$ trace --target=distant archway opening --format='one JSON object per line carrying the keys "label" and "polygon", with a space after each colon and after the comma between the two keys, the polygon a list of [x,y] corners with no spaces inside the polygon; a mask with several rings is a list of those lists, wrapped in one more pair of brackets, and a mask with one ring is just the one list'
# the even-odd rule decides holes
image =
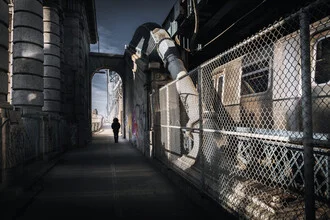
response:
{"label": "distant archway opening", "polygon": [[123,124],[124,117],[123,108],[123,84],[120,75],[116,72],[106,68],[102,68],[96,71],[95,71],[92,77],[92,91],[91,89],[92,97],[92,103],[91,107],[92,113],[92,132],[98,131],[104,126],[109,126],[112,122],[114,118],[118,118],[120,123]]}

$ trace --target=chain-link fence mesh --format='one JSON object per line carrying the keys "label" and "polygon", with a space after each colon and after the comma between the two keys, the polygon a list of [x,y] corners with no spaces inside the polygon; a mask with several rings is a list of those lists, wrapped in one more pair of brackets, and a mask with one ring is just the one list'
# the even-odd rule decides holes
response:
{"label": "chain-link fence mesh", "polygon": [[[315,215],[317,219],[330,219],[330,213],[330,64],[330,1],[316,1],[302,10],[309,15],[309,23],[310,55],[301,51],[301,11],[277,22],[248,39],[200,66],[181,79],[172,82],[160,89],[161,135],[161,145],[156,150],[156,156],[171,166],[214,198],[222,205],[230,208],[244,218],[259,219],[304,219],[306,212],[304,195],[305,189],[305,170],[308,163],[304,159],[304,130],[305,118],[302,113],[308,104],[302,101],[303,91],[306,86],[302,78],[302,57],[307,56],[310,61],[311,101],[312,108],[311,123],[312,139],[309,144],[313,147],[314,169]],[[198,92],[199,104],[189,105],[188,98],[196,94],[177,93],[183,81],[188,79],[192,81]],[[199,120],[189,124],[191,111],[195,111]]]}

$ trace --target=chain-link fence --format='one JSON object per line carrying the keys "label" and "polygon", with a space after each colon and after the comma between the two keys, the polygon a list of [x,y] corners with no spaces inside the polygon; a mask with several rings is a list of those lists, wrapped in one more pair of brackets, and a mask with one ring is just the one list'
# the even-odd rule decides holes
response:
{"label": "chain-link fence", "polygon": [[[330,1],[317,1],[289,17],[277,22],[248,39],[200,66],[185,76],[168,84],[160,89],[161,137],[161,144],[155,151],[157,157],[176,170],[217,201],[223,206],[232,210],[243,218],[256,219],[303,219],[309,216],[314,216],[318,219],[330,219],[330,52]],[[194,84],[198,95],[186,93],[179,90],[188,82]],[[191,120],[197,113],[198,121]]]}

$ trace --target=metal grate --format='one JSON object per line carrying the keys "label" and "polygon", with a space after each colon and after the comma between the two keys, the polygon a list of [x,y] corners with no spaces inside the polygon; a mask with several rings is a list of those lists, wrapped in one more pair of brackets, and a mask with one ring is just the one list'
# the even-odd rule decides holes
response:
{"label": "metal grate", "polygon": [[[304,119],[301,114],[307,106],[302,100],[303,90],[306,86],[302,80],[301,43],[300,29],[301,21],[300,12],[277,22],[248,39],[203,64],[182,78],[168,84],[160,89],[161,133],[161,144],[157,150],[156,156],[198,185],[202,190],[210,195],[223,205],[230,208],[244,218],[254,219],[303,219],[305,215],[304,196],[305,184],[304,171],[306,164],[304,160]],[[315,215],[318,219],[330,217],[329,205],[330,199],[330,31],[330,1],[318,1],[305,8],[310,16],[310,54],[312,119],[314,168]],[[185,94],[180,89],[187,81],[192,82],[199,94]],[[189,123],[193,114],[199,116],[196,124]]]}

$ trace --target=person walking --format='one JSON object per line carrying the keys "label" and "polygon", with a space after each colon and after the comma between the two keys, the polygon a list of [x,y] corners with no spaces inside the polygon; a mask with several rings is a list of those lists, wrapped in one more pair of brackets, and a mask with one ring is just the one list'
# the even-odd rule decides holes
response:
{"label": "person walking", "polygon": [[114,118],[113,120],[113,124],[112,122],[111,127],[113,130],[115,143],[118,143],[118,135],[120,127],[120,122],[119,124],[118,118]]}

